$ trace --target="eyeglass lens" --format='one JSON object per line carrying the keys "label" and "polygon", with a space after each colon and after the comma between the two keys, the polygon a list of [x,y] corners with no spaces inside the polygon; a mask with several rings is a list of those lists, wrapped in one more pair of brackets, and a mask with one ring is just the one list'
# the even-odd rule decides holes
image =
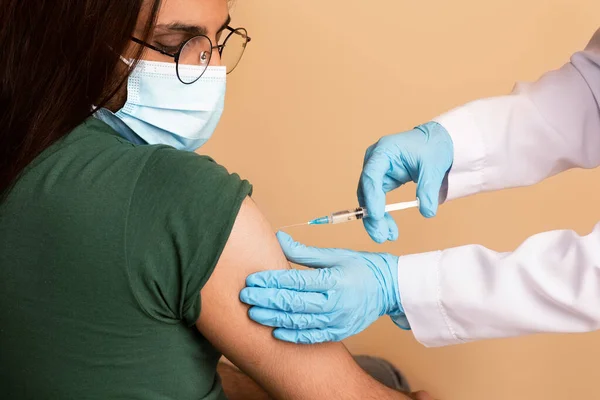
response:
{"label": "eyeglass lens", "polygon": [[241,59],[246,47],[248,40],[247,31],[243,28],[239,28],[227,35],[223,35],[219,44],[223,46],[221,56],[221,64],[227,68],[227,73],[231,73],[236,67]]}
{"label": "eyeglass lens", "polygon": [[[209,39],[204,36],[196,36],[185,43],[181,50],[177,64],[177,73],[180,80],[184,83],[192,83],[199,79],[209,65],[212,52],[212,45]],[[189,66],[193,66],[194,68],[186,68]],[[204,68],[196,68],[199,66]]]}
{"label": "eyeglass lens", "polygon": [[[206,36],[196,36],[185,43],[181,50],[177,64],[177,73],[180,80],[184,83],[189,84],[198,80],[202,75],[210,63],[213,49],[211,41]],[[241,59],[248,41],[247,31],[243,28],[239,28],[227,35],[222,35],[219,44],[221,51],[221,65],[225,66],[228,73],[232,72],[236,67]],[[195,68],[186,68],[191,65]],[[199,66],[204,68],[196,68]]]}

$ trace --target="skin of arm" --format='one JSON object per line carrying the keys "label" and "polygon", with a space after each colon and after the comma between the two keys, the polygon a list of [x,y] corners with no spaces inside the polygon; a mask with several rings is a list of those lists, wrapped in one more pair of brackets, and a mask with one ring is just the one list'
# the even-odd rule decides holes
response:
{"label": "skin of arm", "polygon": [[278,341],[272,335],[272,329],[254,323],[247,316],[248,307],[239,300],[239,292],[245,285],[245,279],[249,274],[267,269],[289,269],[289,265],[281,250],[271,227],[252,200],[248,198],[244,201],[221,257],[210,279],[201,291],[202,307],[196,326],[205,337],[232,362],[266,391],[272,398],[296,400],[324,398],[349,399],[410,399],[406,395],[385,387],[364,372],[354,361],[342,343],[328,343],[313,345],[299,345]]}
{"label": "skin of arm", "polygon": [[234,366],[220,361],[217,368],[218,375],[219,374],[226,397],[230,400],[268,400],[272,399],[260,386],[244,373]]}

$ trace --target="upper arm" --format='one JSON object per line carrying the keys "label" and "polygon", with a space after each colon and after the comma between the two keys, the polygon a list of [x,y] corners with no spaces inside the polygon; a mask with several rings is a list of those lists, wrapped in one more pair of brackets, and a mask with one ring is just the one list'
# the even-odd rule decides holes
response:
{"label": "upper arm", "polygon": [[246,276],[254,272],[270,269],[283,269],[289,267],[270,226],[249,197],[242,206],[226,246],[212,275],[201,291],[202,308],[196,325],[206,338],[231,361],[256,381],[275,398],[300,399],[331,398],[405,398],[398,393],[388,390],[364,373],[341,343],[329,343],[317,345],[299,345],[278,341],[272,337],[272,329],[256,324],[247,317],[248,307],[239,301],[239,292],[245,285]]}

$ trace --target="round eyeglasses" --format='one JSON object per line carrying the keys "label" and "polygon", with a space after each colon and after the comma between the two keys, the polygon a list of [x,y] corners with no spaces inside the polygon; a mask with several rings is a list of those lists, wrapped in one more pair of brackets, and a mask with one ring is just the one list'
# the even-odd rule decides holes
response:
{"label": "round eyeglasses", "polygon": [[[245,28],[232,28],[228,26],[225,29],[230,33],[225,36],[222,35],[218,45],[213,46],[211,39],[204,35],[200,35],[192,37],[183,42],[176,53],[170,53],[132,36],[131,40],[136,43],[167,56],[174,58],[176,65],[176,71],[178,79],[184,84],[191,84],[199,80],[210,64],[212,54],[215,49],[218,51],[221,58],[221,65],[225,66],[228,74],[234,70],[243,56],[246,46],[251,40]],[[186,66],[203,67],[201,68],[186,68]],[[225,53],[225,47],[228,47]]]}

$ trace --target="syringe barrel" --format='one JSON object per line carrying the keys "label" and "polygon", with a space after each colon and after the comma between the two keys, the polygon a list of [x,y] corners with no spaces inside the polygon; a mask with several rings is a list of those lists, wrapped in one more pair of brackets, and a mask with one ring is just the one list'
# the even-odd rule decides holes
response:
{"label": "syringe barrel", "polygon": [[333,213],[330,216],[331,224],[335,224],[353,221],[355,220],[359,220],[363,218],[366,210],[362,207],[360,207],[355,209],[345,210]]}

